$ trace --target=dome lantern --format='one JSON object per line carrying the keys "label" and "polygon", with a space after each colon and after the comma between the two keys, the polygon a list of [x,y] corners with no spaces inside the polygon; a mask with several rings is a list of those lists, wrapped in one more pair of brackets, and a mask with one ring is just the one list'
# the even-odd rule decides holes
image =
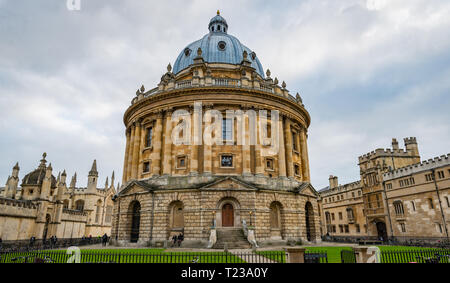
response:
{"label": "dome lantern", "polygon": [[208,28],[211,33],[215,33],[219,32],[223,33],[227,33],[228,27],[228,25],[225,19],[220,15],[220,11],[218,9],[217,14],[217,15],[211,19],[209,24]]}

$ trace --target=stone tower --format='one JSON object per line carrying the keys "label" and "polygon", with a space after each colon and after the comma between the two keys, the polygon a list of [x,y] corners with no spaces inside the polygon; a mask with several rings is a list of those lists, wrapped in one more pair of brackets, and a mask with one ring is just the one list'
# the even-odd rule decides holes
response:
{"label": "stone tower", "polygon": [[94,160],[91,170],[89,171],[88,178],[88,185],[87,189],[88,193],[95,193],[96,189],[97,189],[98,175],[96,160]]}

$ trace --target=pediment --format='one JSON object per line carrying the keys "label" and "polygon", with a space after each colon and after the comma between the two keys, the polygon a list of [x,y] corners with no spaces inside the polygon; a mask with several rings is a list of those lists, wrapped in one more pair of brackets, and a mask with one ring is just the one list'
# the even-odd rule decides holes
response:
{"label": "pediment", "polygon": [[205,186],[200,188],[201,189],[224,189],[231,190],[229,189],[242,190],[257,190],[257,188],[248,183],[244,182],[232,177],[225,177]]}
{"label": "pediment", "polygon": [[137,181],[132,181],[125,185],[125,186],[119,193],[119,195],[129,194],[142,193],[152,191],[152,190],[151,186],[143,182]]}
{"label": "pediment", "polygon": [[299,193],[313,197],[318,197],[319,195],[316,190],[315,190],[311,184],[307,183],[305,185],[300,188]]}

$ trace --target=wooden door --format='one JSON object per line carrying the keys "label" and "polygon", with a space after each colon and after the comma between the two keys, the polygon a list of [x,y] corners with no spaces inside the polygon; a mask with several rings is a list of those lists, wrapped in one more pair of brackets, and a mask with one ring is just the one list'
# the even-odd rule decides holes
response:
{"label": "wooden door", "polygon": [[233,227],[234,225],[234,210],[232,205],[230,204],[225,204],[222,209],[222,226],[225,227]]}

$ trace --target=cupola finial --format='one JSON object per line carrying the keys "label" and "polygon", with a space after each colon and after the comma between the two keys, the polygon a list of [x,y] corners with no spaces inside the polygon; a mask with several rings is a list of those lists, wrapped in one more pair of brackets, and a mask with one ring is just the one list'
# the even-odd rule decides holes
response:
{"label": "cupola finial", "polygon": [[217,15],[220,15],[220,10],[217,10]]}

